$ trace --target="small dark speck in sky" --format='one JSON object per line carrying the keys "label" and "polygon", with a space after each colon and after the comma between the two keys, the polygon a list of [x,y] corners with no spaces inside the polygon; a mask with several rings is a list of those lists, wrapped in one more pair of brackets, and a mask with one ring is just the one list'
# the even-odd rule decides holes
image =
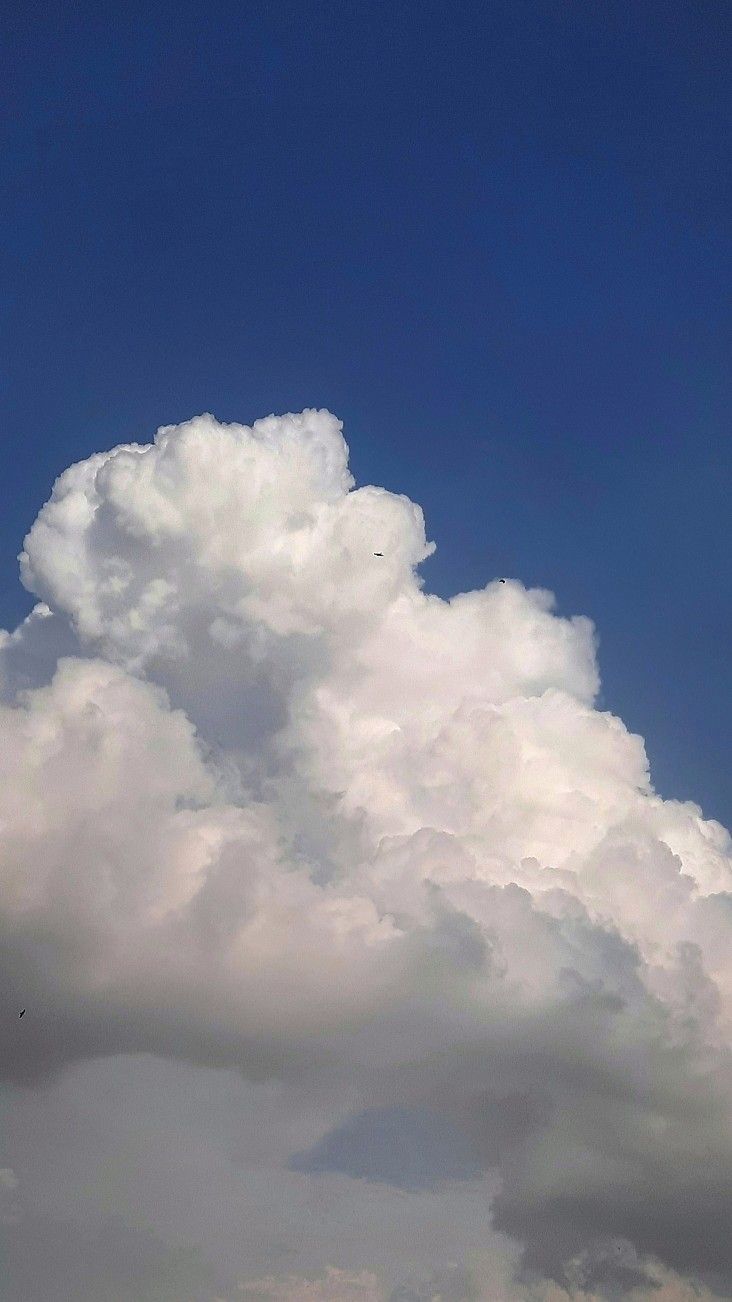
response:
{"label": "small dark speck in sky", "polygon": [[19,1017],[20,1018],[22,1018],[25,1013],[26,1010],[24,1009],[20,1012]]}

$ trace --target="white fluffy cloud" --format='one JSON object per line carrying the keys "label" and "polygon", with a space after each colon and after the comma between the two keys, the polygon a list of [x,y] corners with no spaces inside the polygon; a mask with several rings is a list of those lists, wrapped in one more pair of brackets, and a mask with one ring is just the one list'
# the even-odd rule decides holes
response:
{"label": "white fluffy cloud", "polygon": [[[0,645],[0,919],[5,1015],[0,1049],[7,1082],[41,1083],[75,1060],[141,1052],[240,1071],[250,1081],[279,1080],[291,1107],[322,1109],[307,1139],[292,1141],[304,1181],[314,1144],[347,1177],[356,1134],[372,1147],[369,1179],[393,1180],[378,1164],[380,1117],[426,1113],[463,1129],[482,1168],[499,1179],[484,1216],[524,1251],[518,1288],[574,1288],[634,1297],[655,1268],[723,1290],[732,1288],[728,1227],[732,1213],[732,841],[693,804],[662,801],[652,788],[642,740],[594,704],[599,686],[593,625],[554,614],[552,595],[512,580],[444,601],[423,591],[415,568],[431,553],[419,507],[380,488],[354,488],[339,422],[326,411],[310,411],[242,426],[220,424],[208,415],[158,432],[153,445],[116,447],[65,471],[25,541],[20,574],[40,604]],[[307,1297],[328,1298],[342,1269],[340,1297],[369,1297],[371,1263],[334,1262],[331,1254],[316,1277],[295,1269]],[[456,1187],[439,1172],[444,1135],[418,1168],[439,1197]],[[11,1014],[20,998],[29,1007],[20,1035]]]}

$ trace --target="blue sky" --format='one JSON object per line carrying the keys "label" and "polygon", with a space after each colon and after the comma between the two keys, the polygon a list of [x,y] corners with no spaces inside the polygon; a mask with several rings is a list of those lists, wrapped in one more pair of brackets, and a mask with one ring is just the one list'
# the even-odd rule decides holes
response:
{"label": "blue sky", "polygon": [[70,462],[208,409],[225,421],[324,405],[343,419],[355,478],[407,494],[422,505],[438,552],[423,567],[428,587],[444,596],[506,574],[556,591],[561,614],[587,613],[598,626],[604,703],[646,738],[655,783],[663,795],[699,800],[706,814],[732,825],[729,514],[730,442],[729,7],[722,3],[633,5],[582,3],[255,3],[6,6],[3,22],[2,471],[4,510],[0,519],[0,623],[11,627],[32,605],[18,583],[16,554],[55,477]]}

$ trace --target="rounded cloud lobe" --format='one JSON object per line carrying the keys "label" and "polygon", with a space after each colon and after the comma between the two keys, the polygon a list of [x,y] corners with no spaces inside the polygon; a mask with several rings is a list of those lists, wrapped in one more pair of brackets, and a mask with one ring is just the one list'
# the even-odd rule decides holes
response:
{"label": "rounded cloud lobe", "polygon": [[[662,801],[652,789],[642,740],[593,704],[600,689],[591,621],[557,616],[552,595],[511,580],[444,601],[423,591],[416,567],[432,553],[419,507],[378,487],[354,488],[339,421],[323,410],[237,426],[207,416],[160,430],[151,446],[122,446],[67,469],[25,540],[20,575],[40,604],[1,644],[0,857],[5,1079],[38,1084],[75,1060],[142,1051],[239,1072],[325,1102],[333,1123],[292,1154],[293,1171],[330,1172],[397,1186],[417,1170],[422,1187],[441,1190],[492,1172],[500,1178],[485,1221],[521,1244],[521,1285],[619,1297],[676,1288],[652,1272],[671,1271],[714,1290],[732,1292],[732,1065],[732,842],[691,803]],[[346,1278],[350,1296],[372,1296],[374,1280],[359,1272]],[[21,995],[30,1010],[20,1038],[10,1016]],[[407,1136],[402,1177],[394,1133]],[[297,1296],[270,1279],[265,1296]],[[301,1296],[331,1297],[323,1281]]]}

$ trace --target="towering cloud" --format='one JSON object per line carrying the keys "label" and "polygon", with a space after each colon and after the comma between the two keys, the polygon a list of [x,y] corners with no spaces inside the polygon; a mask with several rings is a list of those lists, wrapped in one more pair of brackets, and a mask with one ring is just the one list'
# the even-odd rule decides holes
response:
{"label": "towering cloud", "polygon": [[[724,1296],[732,1292],[732,841],[693,804],[663,801],[653,792],[642,740],[593,704],[600,689],[591,621],[557,616],[552,595],[511,580],[444,601],[424,592],[416,568],[431,552],[419,507],[380,488],[354,488],[339,421],[322,410],[241,425],[222,425],[209,416],[160,430],[151,446],[125,445],[67,469],[25,540],[20,576],[40,604],[1,644],[0,905],[3,1023],[0,1063],[9,1085],[45,1086],[75,1062],[141,1053],[239,1072],[255,1091],[277,1085],[284,1115],[302,1117],[285,1152],[273,1138],[272,1162],[289,1182],[344,1181],[359,1199],[371,1185],[445,1202],[481,1192],[485,1228],[520,1253],[515,1281],[501,1273],[503,1297],[651,1297]],[[423,1283],[388,1282],[378,1259],[332,1261],[242,1281],[243,1296],[278,1298],[497,1297],[477,1236],[474,1261],[425,1267]],[[21,1037],[11,1014],[20,998],[29,1009]]]}

